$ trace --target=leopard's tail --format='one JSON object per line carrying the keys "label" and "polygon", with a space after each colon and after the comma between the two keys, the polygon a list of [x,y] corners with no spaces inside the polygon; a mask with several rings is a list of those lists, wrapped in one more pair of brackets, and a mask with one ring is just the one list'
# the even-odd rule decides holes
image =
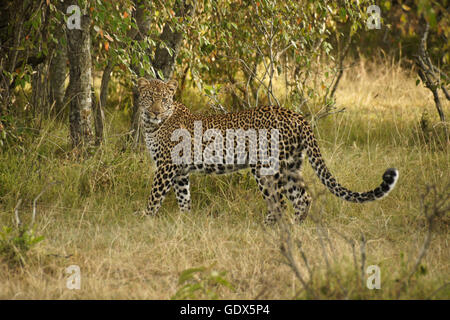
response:
{"label": "leopard's tail", "polygon": [[310,163],[312,167],[321,181],[334,195],[347,201],[360,203],[382,199],[384,197],[394,188],[399,176],[398,170],[394,168],[390,168],[386,170],[382,177],[383,181],[378,187],[370,191],[364,192],[354,192],[345,188],[339,184],[329,171],[325,164],[316,140],[312,131],[308,124],[305,123],[304,130],[309,131],[307,135],[303,135],[303,140],[306,145],[306,152]]}

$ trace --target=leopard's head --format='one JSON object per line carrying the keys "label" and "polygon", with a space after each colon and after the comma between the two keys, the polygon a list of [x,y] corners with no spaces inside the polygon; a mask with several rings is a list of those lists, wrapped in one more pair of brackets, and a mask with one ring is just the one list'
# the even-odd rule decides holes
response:
{"label": "leopard's head", "polygon": [[153,124],[159,125],[171,115],[173,111],[173,97],[176,91],[178,84],[176,80],[171,80],[166,83],[157,79],[153,79],[149,80],[144,78],[139,78],[137,84],[138,84],[139,98],[139,107],[149,121]]}

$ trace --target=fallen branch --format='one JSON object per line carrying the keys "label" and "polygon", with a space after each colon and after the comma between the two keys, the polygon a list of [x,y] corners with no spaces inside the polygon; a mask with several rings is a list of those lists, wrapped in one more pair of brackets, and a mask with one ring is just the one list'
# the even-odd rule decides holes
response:
{"label": "fallen branch", "polygon": [[14,210],[14,214],[15,218],[16,226],[19,227],[21,226],[21,222],[19,216],[19,209],[22,202],[22,199],[19,199],[16,205]]}

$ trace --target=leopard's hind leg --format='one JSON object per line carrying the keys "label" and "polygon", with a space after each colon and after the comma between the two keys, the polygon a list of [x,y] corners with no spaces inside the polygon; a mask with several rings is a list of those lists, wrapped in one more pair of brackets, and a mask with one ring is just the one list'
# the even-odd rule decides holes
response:
{"label": "leopard's hind leg", "polygon": [[283,193],[292,203],[294,210],[295,220],[300,223],[306,218],[311,204],[312,199],[310,195],[307,193],[300,170],[296,167],[291,169],[286,169],[283,173]]}
{"label": "leopard's hind leg", "polygon": [[282,213],[286,209],[286,205],[285,201],[282,196],[282,183],[281,178],[279,173],[272,175],[261,175],[260,171],[260,167],[254,166],[256,167],[252,167],[251,171],[256,180],[258,187],[262,194],[267,204],[268,208],[268,212],[265,218],[265,224],[273,224],[278,221],[281,217]]}

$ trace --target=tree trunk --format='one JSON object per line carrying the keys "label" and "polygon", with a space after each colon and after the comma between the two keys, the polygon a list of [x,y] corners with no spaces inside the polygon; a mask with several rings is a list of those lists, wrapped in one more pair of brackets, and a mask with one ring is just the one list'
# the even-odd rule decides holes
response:
{"label": "tree trunk", "polygon": [[94,113],[95,135],[95,145],[99,145],[102,143],[104,134],[103,135],[104,127],[104,114],[103,109],[101,103],[96,97],[94,90],[93,88],[92,90],[92,101]]}
{"label": "tree trunk", "polygon": [[53,56],[50,65],[49,73],[50,81],[50,95],[49,100],[51,108],[52,113],[58,116],[62,115],[64,104],[65,86],[65,82],[67,71],[67,64],[66,66],[67,58],[67,52],[66,47],[61,45],[62,41],[60,40],[66,38],[66,36],[62,29],[57,28],[55,36],[59,41],[59,46],[55,47],[53,52]]}
{"label": "tree trunk", "polygon": [[48,107],[49,103],[48,98],[49,94],[48,91],[48,77],[47,79],[48,71],[48,62],[40,64],[36,67],[32,76],[32,80],[31,84],[32,88],[32,93],[31,100],[33,116],[36,120],[38,114],[47,114],[49,110]]}
{"label": "tree trunk", "polygon": [[[172,50],[172,56],[168,49],[160,45],[155,52],[155,57],[152,63],[155,69],[162,72],[162,74],[166,80],[172,77],[175,62],[181,43],[183,39],[183,35],[181,31],[171,30],[169,24],[166,23],[161,34],[160,39],[165,42],[167,46]],[[140,115],[138,103],[138,94],[137,87],[134,85],[133,92],[133,105],[131,129],[130,131],[136,146],[142,139],[142,135],[139,129],[139,117]],[[141,40],[140,34],[144,35],[148,34],[150,23],[148,16],[145,12],[146,9],[141,5],[139,0],[135,0],[138,9],[136,11],[135,19],[140,32],[136,32],[136,40]],[[184,17],[192,16],[195,11],[195,1],[188,5],[185,0],[177,0],[174,7],[175,15],[178,17]],[[130,66],[136,74],[140,74],[138,66]],[[146,77],[150,77],[147,72]]]}
{"label": "tree trunk", "polygon": [[0,111],[2,115],[7,113],[10,106],[11,98],[14,85],[14,79],[11,77],[5,76],[4,71],[12,73],[15,68],[19,50],[17,49],[22,39],[23,27],[23,19],[19,19],[24,16],[25,11],[22,5],[16,5],[11,1],[2,1],[0,4],[0,67]]}
{"label": "tree trunk", "polygon": [[445,86],[441,84],[441,77],[448,79],[448,77],[437,68],[433,64],[427,50],[427,40],[430,26],[422,15],[420,19],[421,33],[421,37],[418,54],[416,56],[417,73],[424,84],[432,93],[436,108],[442,124],[444,125],[444,133],[447,144],[450,140],[450,138],[445,117],[440,101],[438,89],[441,88],[445,94],[446,98],[450,100],[447,92]]}
{"label": "tree trunk", "polygon": [[[16,70],[20,73],[24,73],[24,68],[28,65],[34,69],[40,64],[44,62],[47,58],[40,49],[41,44],[34,42],[35,46],[23,46],[24,42],[24,38],[32,32],[41,35],[44,43],[48,24],[49,10],[43,11],[42,1],[22,1],[8,0],[4,0],[0,2],[0,110],[1,114],[7,113],[10,106],[13,93],[18,75],[11,74]],[[42,23],[37,29],[27,22],[38,13]],[[32,42],[35,39],[27,39]]]}
{"label": "tree trunk", "polygon": [[92,79],[90,45],[90,18],[88,15],[81,16],[81,29],[67,29],[68,56],[70,65],[69,71],[70,77],[69,85],[67,89],[65,101],[70,105],[70,114],[69,118],[70,124],[70,135],[73,147],[87,147],[92,144],[93,137],[92,132],[92,91],[91,81]]}
{"label": "tree trunk", "polygon": [[[136,22],[138,29],[130,29],[130,35],[134,40],[141,41],[148,33],[150,29],[151,23],[149,16],[149,10],[145,6],[145,0],[134,0],[136,10],[134,13],[134,18]],[[133,141],[135,146],[142,140],[142,135],[140,131],[139,118],[140,116],[138,104],[138,95],[137,86],[133,86],[133,105],[131,117],[131,121],[130,136]],[[140,70],[138,65],[133,64],[130,66],[136,75],[140,75]],[[149,74],[146,71],[146,77],[150,78]]]}
{"label": "tree trunk", "polygon": [[[166,23],[161,34],[160,39],[171,49],[172,53],[165,47],[159,45],[156,50],[153,65],[155,69],[161,71],[166,81],[172,77],[175,60],[178,54],[181,43],[183,39],[183,35],[181,31],[171,30],[170,25]],[[177,0],[174,7],[175,16],[184,18],[188,17],[192,17],[195,11],[195,1],[191,1],[191,4],[187,4],[185,0]]]}
{"label": "tree trunk", "polygon": [[103,108],[106,106],[107,102],[107,98],[108,88],[112,70],[113,70],[114,65],[109,61],[103,72],[101,83],[100,94],[100,107]]}
{"label": "tree trunk", "polygon": [[189,70],[190,68],[190,66],[189,63],[183,71],[181,78],[179,82],[179,86],[177,92],[175,96],[175,100],[180,100],[182,96],[182,92],[183,92],[186,86],[186,81]]}

